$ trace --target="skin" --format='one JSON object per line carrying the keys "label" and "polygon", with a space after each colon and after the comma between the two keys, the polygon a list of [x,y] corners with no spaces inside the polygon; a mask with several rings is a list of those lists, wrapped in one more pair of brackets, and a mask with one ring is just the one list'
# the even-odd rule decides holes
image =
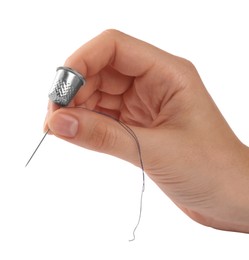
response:
{"label": "skin", "polygon": [[65,65],[74,69],[86,77],[87,83],[77,94],[69,107],[83,107],[87,109],[62,108],[58,109],[56,105],[49,103],[45,124],[45,131],[48,127],[54,135],[74,144],[93,150],[113,155],[139,166],[139,159],[134,141],[114,120],[88,110],[96,110],[113,116],[130,126],[138,137],[141,147],[145,170],[148,175],[177,206],[192,219],[204,225],[219,229],[249,233],[249,150],[234,134],[209,95],[195,67],[191,62],[163,51],[149,44],[115,30],[107,30],[81,47],[66,60]]}

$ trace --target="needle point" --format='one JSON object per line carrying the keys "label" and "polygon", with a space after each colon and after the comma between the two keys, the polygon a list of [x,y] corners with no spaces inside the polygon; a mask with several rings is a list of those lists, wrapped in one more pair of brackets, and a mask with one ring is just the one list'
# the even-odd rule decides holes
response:
{"label": "needle point", "polygon": [[33,157],[37,151],[43,141],[47,135],[49,131],[49,128],[45,133],[43,137],[39,143],[34,151],[26,164],[25,167],[27,167]]}

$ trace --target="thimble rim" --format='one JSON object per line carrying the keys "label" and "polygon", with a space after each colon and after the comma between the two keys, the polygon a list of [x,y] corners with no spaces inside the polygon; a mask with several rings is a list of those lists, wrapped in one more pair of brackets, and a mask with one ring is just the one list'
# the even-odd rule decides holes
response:
{"label": "thimble rim", "polygon": [[84,85],[85,81],[86,81],[83,75],[80,74],[80,73],[73,69],[69,67],[64,66],[61,66],[57,67],[56,71],[61,70],[65,70],[70,72],[77,76],[82,82],[82,85]]}

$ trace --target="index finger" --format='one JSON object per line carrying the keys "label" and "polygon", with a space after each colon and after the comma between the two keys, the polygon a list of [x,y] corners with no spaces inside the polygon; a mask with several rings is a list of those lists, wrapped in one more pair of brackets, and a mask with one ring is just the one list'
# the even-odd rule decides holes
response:
{"label": "index finger", "polygon": [[158,49],[149,44],[115,30],[107,30],[102,33],[81,47],[66,60],[65,65],[74,69],[82,74],[83,76],[88,77],[92,76],[96,74],[108,65],[111,65],[116,70],[125,75],[132,76],[139,76],[146,72],[153,65],[155,58],[154,52]]}

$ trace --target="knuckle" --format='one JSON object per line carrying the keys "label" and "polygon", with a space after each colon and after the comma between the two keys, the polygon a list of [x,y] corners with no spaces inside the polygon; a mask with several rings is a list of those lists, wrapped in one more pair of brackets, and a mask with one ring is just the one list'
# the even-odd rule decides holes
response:
{"label": "knuckle", "polygon": [[111,29],[106,29],[105,32],[104,30],[102,34],[106,34],[108,36],[114,37],[121,34],[121,32],[116,29],[110,28]]}
{"label": "knuckle", "polygon": [[95,150],[102,152],[107,152],[111,150],[114,146],[116,142],[116,136],[114,128],[113,128],[109,125],[103,122],[99,121],[93,125],[90,135],[90,145],[94,151]]}
{"label": "knuckle", "polygon": [[191,73],[196,72],[196,69],[194,65],[190,60],[183,58],[179,58],[180,60],[181,66],[181,70],[186,73]]}
{"label": "knuckle", "polygon": [[177,61],[177,63],[174,71],[173,72],[174,76],[173,77],[174,82],[178,84],[179,89],[183,89],[187,87],[193,86],[193,82],[198,78],[199,79],[198,73],[193,63],[190,61],[184,58],[178,58]]}

